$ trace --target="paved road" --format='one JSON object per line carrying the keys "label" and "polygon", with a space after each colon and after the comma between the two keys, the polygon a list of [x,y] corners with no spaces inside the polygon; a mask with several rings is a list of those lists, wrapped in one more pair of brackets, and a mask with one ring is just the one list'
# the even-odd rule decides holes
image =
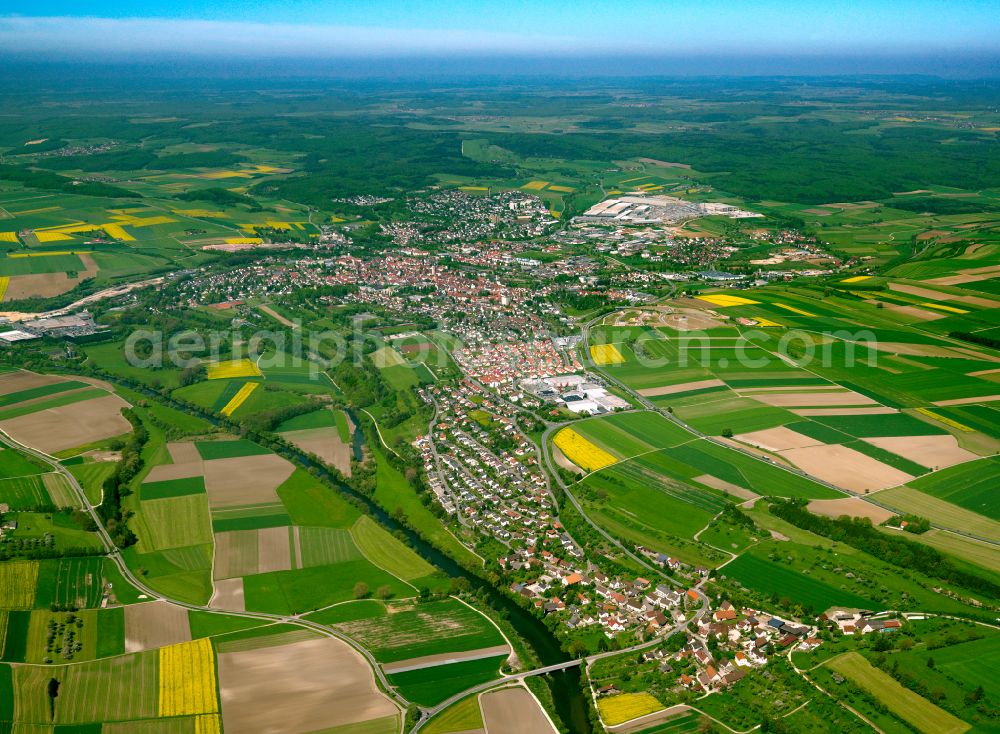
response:
{"label": "paved road", "polygon": [[124,578],[135,587],[152,599],[162,600],[186,609],[219,614],[224,614],[271,622],[292,624],[344,642],[364,656],[375,672],[384,690],[404,709],[410,705],[408,701],[396,692],[386,678],[378,662],[373,655],[350,638],[328,627],[302,618],[297,615],[283,615],[259,612],[245,612],[221,610],[204,605],[193,604],[170,598],[146,586],[140,578],[135,575],[125,562],[119,550],[106,530],[100,517],[90,504],[83,489],[75,477],[57,460],[47,454],[18,442],[0,430],[0,442],[30,455],[47,464],[67,480],[81,505],[90,515],[97,527],[96,533],[104,546],[107,557],[113,561]]}
{"label": "paved road", "polygon": [[672,635],[687,628],[691,621],[695,623],[707,614],[709,609],[709,599],[701,591],[704,580],[695,586],[701,605],[691,619],[675,625],[666,632],[649,641],[626,648],[574,659],[509,675],[497,680],[489,681],[464,690],[435,706],[421,708],[424,716],[410,732],[416,734],[429,719],[449,706],[470,695],[479,693],[531,677],[556,672],[583,665],[590,665],[601,659],[638,651],[656,646]]}

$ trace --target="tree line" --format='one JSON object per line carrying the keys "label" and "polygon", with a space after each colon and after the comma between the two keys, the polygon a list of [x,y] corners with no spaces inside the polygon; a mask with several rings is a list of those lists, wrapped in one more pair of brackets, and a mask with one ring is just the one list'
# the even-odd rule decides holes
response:
{"label": "tree line", "polygon": [[881,532],[873,526],[869,518],[852,518],[845,516],[833,519],[813,514],[807,510],[803,501],[799,500],[774,501],[770,506],[770,513],[800,528],[858,549],[895,566],[918,572],[945,582],[961,586],[969,590],[987,595],[994,599],[1000,599],[1000,585],[957,567],[951,560],[932,547]]}

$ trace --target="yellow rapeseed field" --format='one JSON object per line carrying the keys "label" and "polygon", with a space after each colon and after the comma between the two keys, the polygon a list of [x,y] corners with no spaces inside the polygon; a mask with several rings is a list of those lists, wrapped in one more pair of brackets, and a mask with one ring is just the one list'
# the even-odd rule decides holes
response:
{"label": "yellow rapeseed field", "polygon": [[971,432],[975,430],[954,420],[938,414],[926,408],[917,408],[916,411],[921,414],[961,431],[966,432]]}
{"label": "yellow rapeseed field", "polygon": [[61,250],[57,251],[48,251],[11,253],[7,256],[10,258],[15,258],[40,257],[66,255],[80,254],[70,250]]}
{"label": "yellow rapeseed field", "polygon": [[649,693],[624,693],[598,699],[598,708],[604,724],[608,726],[614,726],[630,720],[656,712],[665,707]]}
{"label": "yellow rapeseed field", "polygon": [[304,230],[304,222],[268,220],[264,223],[269,227],[276,229],[292,230],[293,229]]}
{"label": "yellow rapeseed field", "polygon": [[225,243],[232,245],[247,245],[260,244],[263,242],[262,238],[256,237],[233,237],[231,238],[225,238]]}
{"label": "yellow rapeseed field", "polygon": [[249,359],[238,359],[218,362],[208,365],[207,370],[207,379],[227,379],[245,377],[258,377],[262,375],[261,371],[254,362]]}
{"label": "yellow rapeseed field", "polygon": [[591,442],[570,428],[564,428],[555,435],[554,444],[563,452],[568,459],[585,471],[590,472],[598,470],[616,463],[616,457]]}
{"label": "yellow rapeseed field", "polygon": [[846,283],[855,283],[864,281],[869,279],[874,276],[862,275],[860,276],[855,276],[845,279],[844,279],[839,282]]}
{"label": "yellow rapeseed field", "polygon": [[107,223],[101,226],[101,227],[109,237],[123,241],[133,241],[136,239],[124,229],[121,225],[112,223]]}
{"label": "yellow rapeseed field", "polygon": [[218,171],[216,172],[202,174],[202,178],[213,180],[217,180],[233,178],[252,178],[252,173],[244,171]]}
{"label": "yellow rapeseed field", "polygon": [[6,232],[0,232],[0,242],[14,243],[18,243],[17,233],[12,231],[8,231]]}
{"label": "yellow rapeseed field", "polygon": [[254,382],[248,382],[242,386],[236,394],[221,410],[222,414],[229,416],[239,408],[247,399],[254,390],[258,387],[260,383]]}
{"label": "yellow rapeseed field", "polygon": [[159,649],[159,687],[158,708],[159,716],[164,717],[216,713],[218,709],[217,688],[214,657],[211,643],[207,638],[168,646]]}
{"label": "yellow rapeseed field", "polygon": [[770,305],[772,305],[797,314],[809,317],[815,317],[815,314],[805,311],[796,307],[781,303],[774,303]]}
{"label": "yellow rapeseed field", "polygon": [[626,360],[614,344],[603,344],[601,345],[594,345],[590,347],[590,354],[594,361],[599,365],[618,364],[622,363]]}
{"label": "yellow rapeseed field", "polygon": [[759,326],[764,327],[779,327],[783,325],[765,318],[757,316],[753,316],[754,320],[756,320]]}
{"label": "yellow rapeseed field", "polygon": [[9,286],[10,280],[10,276],[4,276],[0,278],[0,301],[2,301],[5,296]]}
{"label": "yellow rapeseed field", "polygon": [[563,193],[571,193],[575,190],[570,187],[565,186],[549,185],[549,190],[558,192]]}
{"label": "yellow rapeseed field", "polygon": [[173,211],[173,213],[185,216],[200,218],[225,218],[228,216],[225,212],[219,211],[213,211],[205,209],[178,209]]}
{"label": "yellow rapeseed field", "polygon": [[73,239],[70,235],[59,232],[42,232],[36,231],[35,235],[39,242],[45,243],[59,241],[69,241]]}
{"label": "yellow rapeseed field", "polygon": [[933,302],[926,302],[918,304],[921,306],[934,309],[959,314],[966,314],[970,311],[955,307]]}
{"label": "yellow rapeseed field", "polygon": [[194,734],[220,734],[221,730],[220,720],[218,715],[210,714],[196,717],[195,722],[195,730]]}
{"label": "yellow rapeseed field", "polygon": [[541,181],[535,180],[528,183],[521,187],[522,189],[531,190],[541,190],[548,186],[549,182],[545,181]]}
{"label": "yellow rapeseed field", "polygon": [[726,307],[744,305],[754,305],[760,302],[737,296],[722,294],[710,294],[708,295],[698,295],[696,298],[711,304],[722,307]]}

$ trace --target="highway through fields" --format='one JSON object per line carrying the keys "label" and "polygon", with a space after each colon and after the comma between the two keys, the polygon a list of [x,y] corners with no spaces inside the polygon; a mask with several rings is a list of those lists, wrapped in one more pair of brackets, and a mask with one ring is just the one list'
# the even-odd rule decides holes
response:
{"label": "highway through fields", "polygon": [[97,528],[96,533],[104,545],[106,557],[112,560],[124,578],[135,587],[152,599],[161,600],[191,610],[235,616],[268,622],[292,624],[344,642],[363,655],[373,669],[382,689],[395,699],[395,703],[404,710],[411,704],[396,692],[385,676],[378,662],[372,654],[345,635],[323,625],[302,618],[296,615],[281,615],[261,612],[229,611],[172,599],[148,587],[129,568],[120,551],[106,530],[95,508],[91,506],[82,487],[74,476],[56,459],[42,452],[18,442],[0,430],[0,443],[28,454],[50,466],[68,481],[81,506],[91,517]]}

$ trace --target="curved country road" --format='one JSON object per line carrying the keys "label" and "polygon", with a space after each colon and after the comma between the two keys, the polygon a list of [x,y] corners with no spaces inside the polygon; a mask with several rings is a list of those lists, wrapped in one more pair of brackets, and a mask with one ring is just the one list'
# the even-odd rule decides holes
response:
{"label": "curved country road", "polygon": [[120,551],[111,539],[94,507],[89,502],[83,489],[75,477],[57,460],[47,454],[18,442],[0,430],[0,442],[25,453],[47,464],[67,480],[81,505],[90,515],[97,527],[96,533],[104,545],[107,557],[113,561],[124,578],[135,587],[153,599],[166,601],[177,606],[191,610],[242,617],[276,623],[293,624],[325,636],[335,638],[349,645],[366,659],[380,682],[381,687],[404,711],[411,703],[398,694],[386,678],[378,662],[373,655],[350,638],[326,626],[304,619],[297,615],[282,615],[263,612],[229,611],[172,599],[146,586],[132,571],[125,562]]}

